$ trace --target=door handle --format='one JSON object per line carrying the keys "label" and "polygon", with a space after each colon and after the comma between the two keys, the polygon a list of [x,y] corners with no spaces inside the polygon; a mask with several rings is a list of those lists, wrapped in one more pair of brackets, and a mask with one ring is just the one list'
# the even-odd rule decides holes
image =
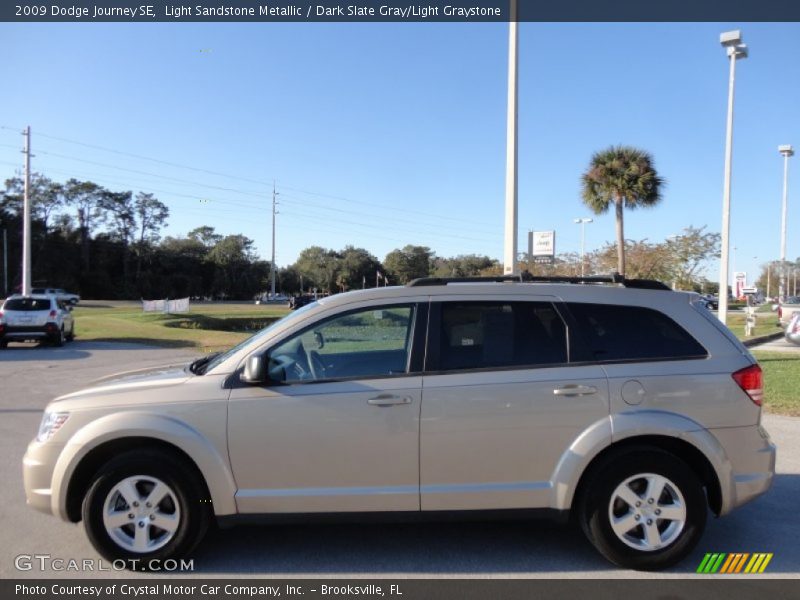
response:
{"label": "door handle", "polygon": [[367,403],[374,406],[389,406],[410,404],[412,401],[411,397],[407,396],[402,397],[389,394],[381,394],[368,400]]}
{"label": "door handle", "polygon": [[554,395],[569,397],[591,395],[597,393],[597,388],[593,386],[588,386],[573,384],[569,384],[562,387],[556,388],[553,391]]}

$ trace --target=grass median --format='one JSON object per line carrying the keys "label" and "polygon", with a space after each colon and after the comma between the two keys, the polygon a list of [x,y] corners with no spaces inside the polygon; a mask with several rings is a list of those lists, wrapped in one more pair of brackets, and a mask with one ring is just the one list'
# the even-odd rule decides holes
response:
{"label": "grass median", "polygon": [[77,335],[80,340],[128,342],[179,348],[196,348],[200,353],[221,350],[236,344],[256,331],[288,313],[288,309],[283,305],[227,304],[192,304],[190,312],[179,314],[143,313],[140,303],[128,302],[105,302],[100,301],[78,305],[74,311]]}

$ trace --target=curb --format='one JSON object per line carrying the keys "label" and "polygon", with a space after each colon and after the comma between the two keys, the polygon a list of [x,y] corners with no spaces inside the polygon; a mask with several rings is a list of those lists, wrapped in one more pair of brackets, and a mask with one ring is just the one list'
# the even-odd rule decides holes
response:
{"label": "curb", "polygon": [[743,343],[748,348],[768,342],[780,339],[784,336],[784,332],[780,331],[778,332],[762,336],[755,338],[744,340]]}

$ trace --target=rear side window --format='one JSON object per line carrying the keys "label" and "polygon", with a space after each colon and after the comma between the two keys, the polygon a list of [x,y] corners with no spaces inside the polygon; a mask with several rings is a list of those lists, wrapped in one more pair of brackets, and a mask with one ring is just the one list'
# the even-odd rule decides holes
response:
{"label": "rear side window", "polygon": [[567,362],[566,327],[552,304],[541,302],[455,302],[441,304],[438,330],[431,340],[435,346],[433,363],[429,366],[433,370],[445,371],[470,369],[532,366],[563,363]]}
{"label": "rear side window", "polygon": [[5,303],[4,310],[19,311],[42,311],[51,309],[51,301],[48,299],[22,298],[15,299],[10,299]]}
{"label": "rear side window", "polygon": [[569,303],[568,307],[576,321],[578,333],[589,346],[595,360],[606,361],[695,358],[708,356],[706,350],[684,329],[669,317],[659,311],[642,307],[597,304]]}

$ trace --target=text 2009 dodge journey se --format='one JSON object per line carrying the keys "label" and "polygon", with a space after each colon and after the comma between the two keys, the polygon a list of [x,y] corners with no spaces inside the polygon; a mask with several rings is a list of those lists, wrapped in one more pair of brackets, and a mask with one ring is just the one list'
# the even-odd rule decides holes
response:
{"label": "text 2009 dodge journey se", "polygon": [[635,569],[660,569],[685,558],[702,535],[708,510],[722,516],[768,490],[774,474],[775,448],[760,422],[763,389],[761,369],[746,348],[703,307],[698,295],[670,291],[656,282],[614,279],[562,282],[498,281],[418,280],[406,286],[359,291],[323,298],[287,316],[226,353],[197,360],[192,365],[125,374],[52,401],[24,458],[25,488],[29,505],[72,522],[83,520],[90,541],[105,558],[146,561],[185,555],[202,539],[212,518],[231,523],[242,517],[313,519],[315,515],[384,513],[388,516],[503,514],[539,509],[578,520],[592,544],[614,564]]}

